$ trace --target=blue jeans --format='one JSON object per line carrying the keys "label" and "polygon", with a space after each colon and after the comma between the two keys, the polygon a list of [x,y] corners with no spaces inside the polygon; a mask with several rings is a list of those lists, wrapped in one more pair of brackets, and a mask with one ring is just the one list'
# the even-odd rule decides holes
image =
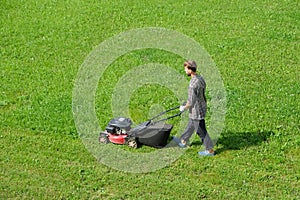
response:
{"label": "blue jeans", "polygon": [[191,119],[191,117],[185,130],[181,136],[180,139],[186,141],[187,143],[194,132],[196,130],[197,135],[199,136],[206,150],[209,150],[213,148],[213,143],[206,129],[205,121],[204,119],[200,120]]}

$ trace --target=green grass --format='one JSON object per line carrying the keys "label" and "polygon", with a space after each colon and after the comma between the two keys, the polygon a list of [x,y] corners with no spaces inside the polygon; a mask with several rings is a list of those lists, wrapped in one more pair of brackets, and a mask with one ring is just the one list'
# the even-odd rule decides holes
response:
{"label": "green grass", "polygon": [[[0,199],[197,199],[299,199],[300,131],[299,99],[300,95],[299,68],[299,3],[293,0],[281,1],[220,1],[216,0],[202,1],[132,1],[128,2],[106,1],[56,1],[52,0],[32,1],[12,1],[2,0],[0,11],[0,146]],[[132,174],[114,170],[98,162],[85,148],[77,134],[72,113],[72,93],[78,70],[89,53],[104,40],[121,32],[142,27],[162,27],[178,31],[194,39],[205,48],[212,57],[222,76],[227,94],[227,109],[225,127],[216,146],[217,155],[212,158],[198,158],[197,151],[202,148],[197,138],[183,156],[167,167],[154,172],[142,174]],[[111,96],[114,86],[123,75],[134,66],[155,62],[165,64],[182,74],[182,58],[167,52],[149,49],[132,52],[121,57],[112,64],[99,81],[96,97],[96,109],[100,126],[104,127],[112,116],[110,112]],[[153,85],[148,85],[136,91],[131,98],[130,107],[134,120],[146,121],[151,104],[164,104],[165,108],[177,105],[178,99],[164,87]],[[144,146],[137,152],[148,152],[154,149]],[[174,119],[171,123],[176,125],[178,120]]]}

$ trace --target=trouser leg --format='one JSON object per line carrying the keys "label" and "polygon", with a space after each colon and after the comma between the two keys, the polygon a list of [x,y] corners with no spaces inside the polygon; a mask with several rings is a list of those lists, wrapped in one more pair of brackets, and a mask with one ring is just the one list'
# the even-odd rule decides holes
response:
{"label": "trouser leg", "polygon": [[[213,148],[213,143],[206,129],[206,127],[205,120],[203,119],[201,120],[197,120],[196,119],[194,124],[196,125],[195,129],[202,142],[205,147],[206,150],[209,150]],[[199,122],[197,123],[196,121],[197,121]]]}
{"label": "trouser leg", "polygon": [[185,130],[181,136],[180,139],[186,141],[187,143],[194,132],[195,131],[195,127],[192,119],[189,119],[189,121]]}

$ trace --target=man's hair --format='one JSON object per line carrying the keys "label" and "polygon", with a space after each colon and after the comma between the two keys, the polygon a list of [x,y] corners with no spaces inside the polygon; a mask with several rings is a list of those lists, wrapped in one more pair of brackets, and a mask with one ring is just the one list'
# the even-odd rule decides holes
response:
{"label": "man's hair", "polygon": [[186,67],[194,72],[198,71],[197,70],[197,65],[195,61],[191,60],[188,60],[184,62],[184,67]]}

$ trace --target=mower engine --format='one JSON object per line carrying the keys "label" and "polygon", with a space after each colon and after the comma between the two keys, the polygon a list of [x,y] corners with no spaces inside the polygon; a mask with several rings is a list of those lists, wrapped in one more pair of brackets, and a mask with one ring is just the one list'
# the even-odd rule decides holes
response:
{"label": "mower engine", "polygon": [[107,126],[105,132],[100,133],[99,142],[102,143],[107,143],[111,142],[117,144],[128,144],[130,147],[137,148],[137,142],[135,138],[128,135],[129,130],[130,132],[132,121],[128,118],[118,117],[120,118],[115,118],[110,121]]}
{"label": "mower engine", "polygon": [[131,129],[132,121],[128,118],[118,117],[120,118],[115,118],[109,121],[107,128],[106,126],[106,131],[111,134],[116,134],[121,135],[119,134],[124,134]]}
{"label": "mower engine", "polygon": [[119,127],[108,125],[106,128],[106,132],[110,134],[116,134],[117,135],[126,134],[126,130],[122,129]]}

